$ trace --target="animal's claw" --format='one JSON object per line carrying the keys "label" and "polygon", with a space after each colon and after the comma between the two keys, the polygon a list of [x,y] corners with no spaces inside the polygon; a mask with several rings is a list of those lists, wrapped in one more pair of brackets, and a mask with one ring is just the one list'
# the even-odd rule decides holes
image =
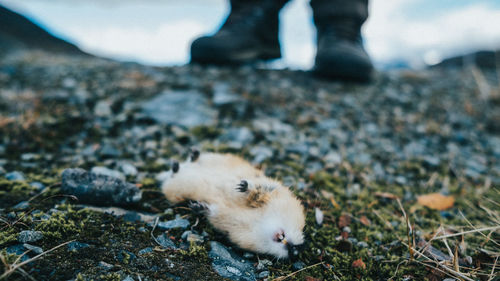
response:
{"label": "animal's claw", "polygon": [[191,150],[190,158],[191,162],[195,162],[199,157],[200,156],[200,152],[199,150],[195,148],[191,148],[190,150]]}
{"label": "animal's claw", "polygon": [[173,172],[173,173],[177,173],[179,170],[180,166],[178,161],[174,161],[172,162],[172,166],[171,168]]}
{"label": "animal's claw", "polygon": [[198,202],[199,201],[190,201],[188,205],[191,210],[195,213],[198,214],[202,214],[208,210],[208,208],[206,204]]}
{"label": "animal's claw", "polygon": [[246,192],[248,189],[248,182],[245,180],[241,180],[241,181],[237,186],[237,190],[240,192]]}

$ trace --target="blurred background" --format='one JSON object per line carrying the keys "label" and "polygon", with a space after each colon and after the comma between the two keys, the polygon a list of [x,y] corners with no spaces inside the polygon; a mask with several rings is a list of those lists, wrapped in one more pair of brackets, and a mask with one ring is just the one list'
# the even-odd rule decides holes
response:
{"label": "blurred background", "polygon": [[[222,0],[76,0],[0,0],[0,3],[28,17],[54,34],[75,44],[86,52],[123,61],[136,61],[144,64],[161,66],[185,64],[189,61],[189,47],[192,40],[201,35],[214,32],[221,24],[229,9],[228,1]],[[378,68],[383,69],[404,68],[408,67],[417,69],[438,63],[445,58],[481,50],[500,50],[500,0],[371,0],[370,5],[370,16],[363,30],[366,47]],[[270,65],[275,68],[308,69],[312,66],[315,53],[315,31],[309,6],[307,0],[292,0],[281,12],[281,41],[284,58]]]}

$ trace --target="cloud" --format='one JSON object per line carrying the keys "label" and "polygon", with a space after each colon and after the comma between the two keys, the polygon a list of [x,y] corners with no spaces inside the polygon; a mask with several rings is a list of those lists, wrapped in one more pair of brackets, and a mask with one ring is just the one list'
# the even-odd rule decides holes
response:
{"label": "cloud", "polygon": [[[214,31],[221,21],[227,9],[228,0],[150,1],[131,0],[125,1],[112,0],[102,1],[24,0],[0,0],[3,3],[14,5],[25,10],[58,34],[71,39],[87,51],[117,59],[132,60],[155,65],[180,64],[188,62],[190,42],[200,35]],[[427,63],[435,63],[448,56],[481,49],[500,49],[500,5],[495,5],[493,0],[483,1],[463,0],[459,1],[435,2],[435,0],[371,0],[370,5],[370,16],[363,28],[367,50],[378,65],[383,65],[393,61],[407,61],[415,67],[420,67]],[[293,68],[309,69],[313,64],[315,52],[315,30],[312,21],[312,14],[307,0],[295,0],[287,4],[281,15],[281,31],[283,62],[274,65],[283,65]]]}
{"label": "cloud", "polygon": [[385,62],[393,60],[406,60],[412,62],[414,66],[419,67],[426,63],[435,63],[446,57],[479,49],[500,49],[500,29],[496,28],[500,25],[500,9],[494,9],[484,3],[476,3],[446,11],[432,18],[412,18],[403,12],[406,6],[417,1],[389,1],[385,0],[373,3],[372,15],[366,26],[365,33],[368,50],[378,62]]}
{"label": "cloud", "polygon": [[204,32],[205,28],[200,22],[189,19],[160,24],[160,26],[124,28],[121,26],[106,26],[101,28],[93,27],[88,28],[76,27],[69,28],[68,30],[77,41],[83,50],[96,54],[112,58],[123,60],[133,60],[145,63],[158,65],[167,64],[184,64],[189,56],[189,48],[191,40]]}

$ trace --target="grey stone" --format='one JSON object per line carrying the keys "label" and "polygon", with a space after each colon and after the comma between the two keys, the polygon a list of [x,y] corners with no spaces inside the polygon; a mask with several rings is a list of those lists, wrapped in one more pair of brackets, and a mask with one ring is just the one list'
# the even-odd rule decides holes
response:
{"label": "grey stone", "polygon": [[267,278],[269,275],[269,271],[263,271],[258,274],[258,278]]}
{"label": "grey stone", "polygon": [[146,102],[142,106],[144,114],[162,124],[174,124],[190,128],[192,127],[204,125],[213,125],[217,116],[217,112],[208,106],[208,101],[202,93],[195,91],[166,91]]}
{"label": "grey stone", "polygon": [[38,231],[24,230],[25,231],[21,231],[18,236],[18,241],[22,243],[26,243],[35,242],[42,239],[43,237],[43,236],[42,232]]}
{"label": "grey stone", "polygon": [[430,156],[425,156],[423,159],[425,164],[426,164],[430,167],[438,167],[441,161],[440,160],[438,157]]}
{"label": "grey stone", "polygon": [[142,255],[146,254],[151,253],[153,252],[153,248],[152,247],[149,247],[142,249],[137,253],[140,255]]}
{"label": "grey stone", "polygon": [[245,127],[240,127],[242,128],[231,128],[224,133],[220,138],[220,140],[226,143],[231,147],[236,149],[240,149],[252,142],[254,140],[254,136],[250,129],[249,129]]}
{"label": "grey stone", "polygon": [[228,84],[222,83],[218,83],[214,85],[213,90],[214,91],[212,100],[215,106],[220,106],[234,103],[240,100],[239,96],[236,95],[230,92],[230,88]]}
{"label": "grey stone", "polygon": [[99,117],[107,117],[111,115],[112,114],[111,103],[108,101],[107,101],[102,100],[97,102],[94,108],[94,114]]}
{"label": "grey stone", "polygon": [[264,259],[260,259],[256,267],[256,270],[259,271],[263,270],[272,265],[272,262],[270,260]]}
{"label": "grey stone", "polygon": [[115,178],[122,180],[125,180],[125,177],[121,172],[104,167],[100,166],[96,166],[91,169],[91,173],[93,173],[97,175],[102,175],[110,177]]}
{"label": "grey stone", "polygon": [[80,250],[84,248],[90,247],[90,245],[86,243],[82,243],[77,241],[74,241],[67,244],[67,249],[70,251],[76,251]]}
{"label": "grey stone", "polygon": [[23,201],[19,203],[14,206],[13,209],[18,210],[24,210],[29,208],[30,206],[29,202],[27,201]]}
{"label": "grey stone", "polygon": [[104,269],[105,270],[109,270],[113,268],[115,266],[113,265],[112,265],[103,261],[100,261],[98,265],[100,267]]}
{"label": "grey stone", "polygon": [[77,168],[75,169],[67,169],[62,172],[62,182],[61,191],[66,194],[71,194],[76,196],[81,203],[90,203],[96,205],[120,205],[122,206],[133,205],[142,199],[142,192],[135,185],[116,178],[104,175],[100,175]]}
{"label": "grey stone", "polygon": [[131,276],[127,275],[129,276],[125,276],[127,277],[122,280],[123,281],[134,281],[134,280]]}
{"label": "grey stone", "polygon": [[334,151],[330,151],[324,158],[325,162],[336,165],[340,164],[342,161],[342,156],[338,153]]}
{"label": "grey stone", "polygon": [[369,245],[365,242],[363,241],[361,241],[357,243],[357,246],[361,248],[367,248]]}
{"label": "grey stone", "polygon": [[245,260],[235,254],[231,252],[218,242],[212,241],[211,243],[210,241],[211,249],[208,256],[212,259],[212,266],[216,272],[224,278],[228,278],[232,280],[242,280],[247,281],[256,280],[256,276],[251,262]]}
{"label": "grey stone", "polygon": [[44,189],[45,189],[46,186],[43,184],[39,182],[32,182],[31,181],[30,186],[40,191]]}
{"label": "grey stone", "polygon": [[137,169],[133,164],[126,162],[120,162],[119,164],[119,168],[123,174],[124,174],[127,176],[135,176],[138,174],[138,170]]}
{"label": "grey stone", "polygon": [[180,228],[184,229],[188,227],[190,224],[188,220],[177,217],[176,219],[168,221],[162,222],[158,222],[157,227],[158,228],[163,230],[167,230],[176,228]]}
{"label": "grey stone", "polygon": [[104,144],[100,150],[99,153],[102,157],[109,158],[116,158],[120,156],[121,156],[121,152],[115,147],[109,144]]}
{"label": "grey stone", "polygon": [[13,181],[17,180],[20,181],[24,181],[25,179],[23,173],[16,171],[12,171],[14,172],[10,172],[4,175],[7,180]]}
{"label": "grey stone", "polygon": [[156,237],[157,242],[163,247],[169,249],[176,249],[178,248],[172,240],[164,233],[163,234]]}
{"label": "grey stone", "polygon": [[273,156],[273,150],[266,146],[255,146],[250,149],[250,153],[254,158],[252,162],[255,164],[259,164],[263,162],[265,160]]}
{"label": "grey stone", "polygon": [[302,261],[298,261],[294,263],[292,264],[294,265],[292,265],[295,270],[299,270],[303,269],[306,265]]}
{"label": "grey stone", "polygon": [[6,252],[10,254],[15,254],[19,256],[22,255],[21,261],[25,261],[29,259],[29,256],[27,255],[23,255],[23,254],[26,250],[24,246],[21,244],[15,244],[17,245],[13,245],[6,248]]}
{"label": "grey stone", "polygon": [[40,254],[43,253],[43,249],[41,247],[35,246],[25,243],[24,245],[23,243],[23,247],[28,250],[29,250],[34,253],[36,254]]}

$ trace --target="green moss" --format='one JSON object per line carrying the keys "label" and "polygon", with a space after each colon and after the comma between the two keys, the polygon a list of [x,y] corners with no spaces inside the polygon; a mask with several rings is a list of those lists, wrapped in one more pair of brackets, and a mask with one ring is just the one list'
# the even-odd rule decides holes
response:
{"label": "green moss", "polygon": [[180,250],[179,253],[183,255],[191,258],[195,258],[203,260],[208,260],[208,254],[207,250],[204,246],[195,244],[196,243],[190,243],[190,245],[189,250]]}
{"label": "green moss", "polygon": [[104,281],[120,281],[121,279],[121,278],[120,274],[116,273],[111,273],[104,275],[100,275],[99,278]]}
{"label": "green moss", "polygon": [[215,138],[221,134],[221,130],[213,126],[198,126],[191,129],[192,136],[193,135],[199,139],[211,139]]}
{"label": "green moss", "polygon": [[0,231],[0,245],[6,244],[10,242],[13,242],[17,240],[18,231],[13,227],[7,227],[5,230],[5,228]]}

